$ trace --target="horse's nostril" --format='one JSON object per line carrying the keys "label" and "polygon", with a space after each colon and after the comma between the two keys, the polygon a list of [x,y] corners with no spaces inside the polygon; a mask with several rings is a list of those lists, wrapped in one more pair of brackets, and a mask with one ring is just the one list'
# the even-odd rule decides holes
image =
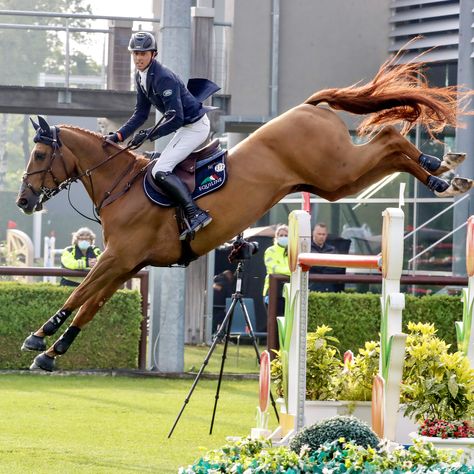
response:
{"label": "horse's nostril", "polygon": [[19,198],[17,202],[17,205],[22,208],[26,208],[28,204],[28,200],[24,198]]}

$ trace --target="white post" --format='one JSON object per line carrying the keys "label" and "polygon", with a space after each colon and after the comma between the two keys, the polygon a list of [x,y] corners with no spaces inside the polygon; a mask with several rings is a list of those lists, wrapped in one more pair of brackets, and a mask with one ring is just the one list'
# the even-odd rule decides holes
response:
{"label": "white post", "polygon": [[382,314],[381,323],[381,352],[379,370],[384,382],[383,400],[381,404],[374,403],[383,409],[383,414],[379,413],[383,420],[382,426],[384,438],[394,441],[396,433],[397,413],[399,408],[400,394],[400,388],[404,363],[406,335],[402,333],[402,312],[405,306],[405,295],[400,292],[400,279],[402,274],[404,242],[403,236],[404,232],[404,214],[402,208],[387,208],[383,213],[382,252],[382,269],[383,277],[381,303]]}
{"label": "white post", "polygon": [[474,281],[474,216],[470,216],[467,222],[466,251],[466,267],[468,278],[468,287],[462,289],[463,313],[463,318],[461,322],[456,322],[456,332],[457,336],[458,350],[464,353],[469,359],[471,367],[474,367],[474,336],[473,325]]}
{"label": "white post", "polygon": [[292,212],[289,217],[289,234],[296,238],[296,244],[289,248],[289,256],[291,273],[290,282],[290,305],[295,307],[291,342],[291,349],[289,353],[289,374],[288,413],[295,416],[295,428],[297,432],[304,427],[304,405],[306,397],[306,349],[308,306],[308,272],[303,270],[301,266],[297,264],[297,257],[299,253],[309,252],[311,248],[311,232],[310,215],[305,211],[298,210]]}
{"label": "white post", "polygon": [[319,255],[307,253],[311,247],[311,234],[310,215],[304,211],[293,211],[289,217],[289,262],[291,273],[290,284],[285,285],[285,317],[278,319],[283,385],[286,409],[280,419],[280,427],[272,436],[282,438],[282,443],[304,426],[304,406],[306,395],[306,343],[308,300],[308,267],[318,265],[343,267],[376,268],[380,266],[383,274],[381,304],[381,352],[379,373],[374,384],[373,399],[373,414],[379,435],[391,440],[395,440],[397,415],[400,397],[400,387],[404,362],[406,335],[402,333],[402,312],[405,306],[405,295],[400,292],[400,281],[403,264],[403,254],[404,214],[402,208],[388,208],[383,212],[382,257],[362,255]]}

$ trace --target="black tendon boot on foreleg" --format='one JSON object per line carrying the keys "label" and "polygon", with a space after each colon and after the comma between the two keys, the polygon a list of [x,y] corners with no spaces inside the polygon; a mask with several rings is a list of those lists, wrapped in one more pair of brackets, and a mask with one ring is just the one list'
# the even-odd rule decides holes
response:
{"label": "black tendon boot on foreleg", "polygon": [[154,177],[156,183],[167,195],[171,199],[183,209],[189,224],[189,228],[180,235],[180,240],[185,240],[188,235],[193,233],[208,225],[212,221],[212,217],[205,211],[199,208],[195,203],[187,187],[177,176],[170,172],[166,172],[158,171]]}
{"label": "black tendon boot on foreleg", "polygon": [[54,370],[55,366],[55,355],[63,355],[68,349],[79,333],[81,329],[75,326],[70,326],[64,333],[55,343],[50,350],[54,355],[51,355],[46,352],[44,352],[36,357],[34,361],[30,367],[30,370],[41,369],[50,372]]}
{"label": "black tendon boot on foreleg", "polygon": [[[56,332],[71,314],[71,311],[67,310],[59,310],[56,314],[49,319],[42,327],[41,330],[45,336],[49,336],[55,334]],[[44,351],[46,348],[46,344],[44,340],[44,336],[39,336],[33,333],[24,340],[21,350],[28,351]]]}

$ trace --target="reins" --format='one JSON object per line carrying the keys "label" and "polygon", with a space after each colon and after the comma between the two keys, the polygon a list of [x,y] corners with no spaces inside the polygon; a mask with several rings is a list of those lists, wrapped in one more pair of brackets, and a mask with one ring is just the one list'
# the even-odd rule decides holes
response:
{"label": "reins", "polygon": [[[80,174],[70,178],[61,149],[61,143],[59,137],[59,129],[55,126],[48,128],[52,136],[42,135],[40,129],[35,141],[51,146],[53,150],[48,168],[31,172],[25,172],[23,176],[23,182],[31,191],[35,195],[39,197],[38,205],[44,203],[64,189],[68,189],[68,199],[69,203],[74,210],[83,217],[87,219],[102,224],[99,216],[102,208],[110,204],[127,192],[128,192],[135,181],[146,169],[149,163],[138,170],[125,185],[124,189],[115,194],[112,193],[120,183],[134,167],[136,160],[132,160],[127,167],[114,182],[110,190],[106,192],[100,202],[94,207],[95,199],[94,187],[92,177],[92,172],[109,162],[125,151],[137,149],[142,143],[156,132],[156,130],[166,122],[173,119],[176,112],[173,110],[164,114],[160,120],[150,130],[145,133],[140,132],[133,139],[129,141],[126,147],[120,149],[97,164],[87,169]],[[93,218],[84,214],[75,207],[72,202],[70,196],[71,184],[88,176],[91,192]],[[58,153],[64,168],[66,179],[61,181],[54,175],[52,167]],[[39,191],[35,190],[27,178],[30,176],[43,173],[43,178]],[[45,179],[47,174],[50,174],[56,188],[48,188],[44,186]],[[105,139],[103,146],[107,144],[118,146],[115,142],[112,142]]]}

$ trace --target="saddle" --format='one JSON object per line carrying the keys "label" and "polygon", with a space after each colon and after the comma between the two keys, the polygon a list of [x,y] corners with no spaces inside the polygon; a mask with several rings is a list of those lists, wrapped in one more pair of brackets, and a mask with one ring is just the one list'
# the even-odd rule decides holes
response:
{"label": "saddle", "polygon": [[[218,139],[215,139],[204,147],[190,154],[184,161],[177,165],[173,171],[183,182],[191,192],[193,199],[197,199],[202,196],[218,189],[224,184],[227,178],[225,161],[226,159],[227,151],[221,148]],[[148,198],[156,204],[167,207],[176,205],[166,195],[154,181],[152,175],[152,169],[156,160],[152,160],[149,164],[143,181],[144,191]]]}

